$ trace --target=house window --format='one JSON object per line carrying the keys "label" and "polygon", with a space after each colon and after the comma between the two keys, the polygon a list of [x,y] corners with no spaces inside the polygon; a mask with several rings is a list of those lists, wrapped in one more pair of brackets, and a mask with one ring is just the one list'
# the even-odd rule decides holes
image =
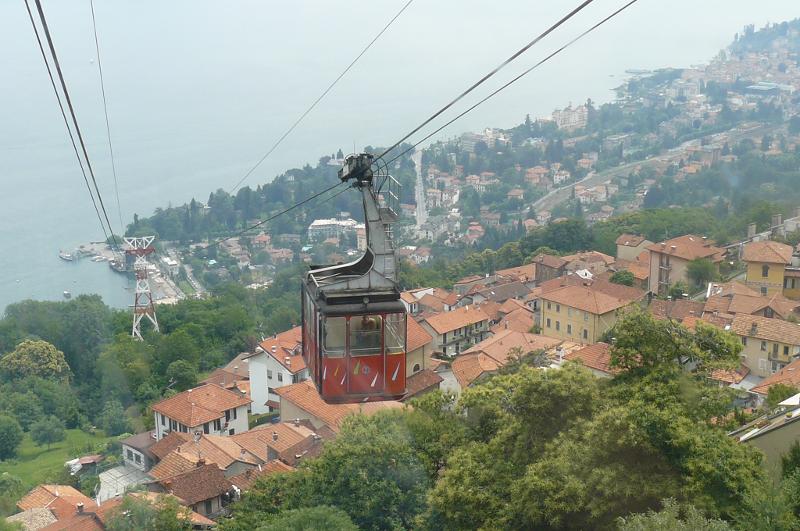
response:
{"label": "house window", "polygon": [[560,313],[560,304],[557,304],[556,307],[556,312],[559,313]]}
{"label": "house window", "polygon": [[205,422],[203,426],[203,430],[204,434],[209,434],[210,432],[210,427],[208,422]]}
{"label": "house window", "polygon": [[235,421],[238,417],[237,413],[237,409],[235,408],[231,411],[233,411],[233,418]]}
{"label": "house window", "polygon": [[221,431],[221,420],[219,419],[215,419],[214,422],[214,430],[218,432]]}
{"label": "house window", "polygon": [[552,308],[551,303],[549,300],[547,303],[547,309],[551,309]]}
{"label": "house window", "polygon": [[783,348],[783,352],[784,356],[789,356],[789,348],[788,346],[784,346]]}
{"label": "house window", "polygon": [[225,413],[225,418],[226,422],[229,422],[231,417],[231,415],[230,410],[226,410]]}
{"label": "house window", "polygon": [[588,331],[587,329],[583,329],[583,339],[588,339]]}
{"label": "house window", "polygon": [[571,335],[572,333],[572,326],[573,325],[569,324],[567,326],[567,334]]}
{"label": "house window", "polygon": [[769,265],[763,265],[762,268],[762,276],[763,278],[767,278],[769,275]]}
{"label": "house window", "polygon": [[180,424],[180,431],[186,433],[188,433],[188,429],[186,425]]}
{"label": "house window", "polygon": [[760,292],[762,296],[766,296],[768,293],[768,291],[766,287],[761,287],[760,290]]}
{"label": "house window", "polygon": [[139,454],[135,454],[134,457],[134,459],[137,464],[141,464],[141,455]]}
{"label": "house window", "polygon": [[283,382],[283,374],[282,372],[278,372],[277,374],[277,378],[279,382]]}
{"label": "house window", "polygon": [[234,435],[235,433],[235,429],[231,428],[228,433],[230,434],[228,435]]}
{"label": "house window", "polygon": [[556,321],[555,324],[555,328],[558,332],[560,329],[560,321]]}
{"label": "house window", "polygon": [[585,312],[584,310],[583,314],[583,318],[586,323],[588,320],[588,312]]}
{"label": "house window", "polygon": [[272,379],[273,373],[271,372],[273,371],[268,369],[267,372],[267,377],[268,379]]}
{"label": "house window", "polygon": [[572,308],[570,307],[568,307],[567,311],[568,317],[571,317],[572,315]]}
{"label": "house window", "polygon": [[774,316],[774,312],[772,308],[768,307],[764,309],[764,316],[768,318],[773,318]]}
{"label": "house window", "polygon": [[412,373],[415,373],[420,371],[420,365],[418,364],[414,364],[414,365],[412,368]]}
{"label": "house window", "polygon": [[212,501],[210,500],[205,500],[204,505],[204,511],[206,515],[211,514],[212,510]]}
{"label": "house window", "polygon": [[767,360],[764,358],[760,358],[758,362],[758,364],[759,370],[766,371],[768,366],[767,364]]}
{"label": "house window", "polygon": [[127,459],[129,460],[133,460],[133,453],[129,448],[127,451]]}
{"label": "house window", "polygon": [[767,342],[765,341],[761,341],[760,348],[761,351],[767,351]]}
{"label": "house window", "polygon": [[743,337],[745,336],[741,337],[741,341],[742,345],[746,346],[747,344],[747,337]]}
{"label": "house window", "polygon": [[178,429],[177,421],[170,419],[170,426],[173,431]]}
{"label": "house window", "polygon": [[547,328],[550,328],[551,326],[551,319],[549,318],[546,319],[546,324]]}
{"label": "house window", "polygon": [[162,414],[164,413],[160,414],[161,425],[164,426],[166,426],[166,418],[164,414]]}

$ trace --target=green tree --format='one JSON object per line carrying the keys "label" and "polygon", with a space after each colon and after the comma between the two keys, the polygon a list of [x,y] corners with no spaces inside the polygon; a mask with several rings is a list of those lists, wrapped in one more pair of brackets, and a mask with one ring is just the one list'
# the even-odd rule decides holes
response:
{"label": "green tree", "polygon": [[800,442],[794,441],[787,452],[781,456],[781,467],[782,475],[785,479],[795,473],[800,467]]}
{"label": "green tree", "polygon": [[181,391],[191,388],[197,385],[197,372],[194,366],[190,363],[184,360],[178,360],[171,363],[168,367],[166,372],[166,376],[170,382],[174,382],[173,389]]}
{"label": "green tree", "polygon": [[140,498],[135,495],[128,495],[123,500],[121,504],[112,510],[105,528],[109,531],[188,531],[192,529],[189,509],[181,506],[174,497],[164,496],[153,502],[145,498]]}
{"label": "green tree", "polygon": [[39,420],[31,425],[30,430],[31,439],[39,445],[47,445],[48,451],[53,443],[63,441],[65,437],[64,423],[57,417],[50,415]]}
{"label": "green tree", "polygon": [[23,437],[23,432],[18,422],[13,418],[6,415],[0,415],[0,460],[4,460],[16,456],[17,448],[22,441]]}
{"label": "green tree", "polygon": [[651,510],[645,514],[633,514],[627,517],[620,517],[617,522],[618,531],[726,531],[732,529],[726,521],[707,518],[693,506],[682,506],[673,499],[665,499],[663,503],[663,508],[657,512]]}
{"label": "green tree", "polygon": [[788,398],[796,394],[800,393],[800,389],[790,385],[781,383],[777,383],[769,387],[766,402],[767,408],[772,409],[778,406],[779,403]]}
{"label": "green tree", "polygon": [[25,491],[25,487],[21,479],[16,476],[12,475],[6,472],[0,473],[0,521],[3,516],[6,516],[16,512],[16,501],[21,498]]}
{"label": "green tree", "polygon": [[315,531],[323,529],[331,531],[358,531],[358,527],[351,520],[347,513],[335,507],[327,506],[317,506],[283,511],[267,519],[265,524],[258,528],[258,531]]}
{"label": "green tree", "polygon": [[620,270],[613,273],[609,280],[613,283],[629,286],[634,286],[635,278],[632,272],[625,270]]}
{"label": "green tree", "polygon": [[695,287],[703,286],[714,279],[716,276],[716,266],[710,259],[700,258],[689,262],[687,266],[687,274],[689,278],[693,283]]}
{"label": "green tree", "polygon": [[20,343],[15,350],[0,359],[0,374],[7,379],[15,379],[30,376],[36,376],[46,379],[62,381],[69,381],[70,368],[65,359],[64,353],[48,342],[40,340],[27,340]]}
{"label": "green tree", "polygon": [[112,399],[106,402],[101,413],[98,418],[98,425],[105,431],[106,435],[112,436],[121,434],[129,431],[129,421],[122,404],[117,400]]}

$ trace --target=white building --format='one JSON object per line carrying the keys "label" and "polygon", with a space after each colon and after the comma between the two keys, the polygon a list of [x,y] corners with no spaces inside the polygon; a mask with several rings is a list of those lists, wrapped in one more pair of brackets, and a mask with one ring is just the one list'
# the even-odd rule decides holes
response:
{"label": "white building", "polygon": [[331,219],[316,219],[309,225],[308,232],[309,239],[315,241],[321,241],[333,237],[338,237],[347,232],[355,232],[359,224],[351,218],[339,220],[341,219],[329,218]]}
{"label": "white building", "polygon": [[251,397],[253,401],[251,406],[253,414],[258,414],[271,412],[279,408],[280,398],[275,390],[281,387],[302,381],[308,378],[308,370],[301,354],[302,350],[302,328],[298,326],[262,341],[255,351],[248,359]]}
{"label": "white building", "polygon": [[588,121],[588,108],[584,105],[580,105],[574,108],[570,105],[562,110],[558,109],[552,112],[552,117],[559,129],[565,129],[569,130],[582,128],[586,126]]}
{"label": "white building", "polygon": [[156,439],[159,440],[172,431],[191,433],[198,431],[205,434],[222,435],[232,435],[249,430],[248,415],[248,408],[251,401],[242,393],[225,389],[215,384],[208,383],[188,390],[158,402],[152,406],[155,418]]}

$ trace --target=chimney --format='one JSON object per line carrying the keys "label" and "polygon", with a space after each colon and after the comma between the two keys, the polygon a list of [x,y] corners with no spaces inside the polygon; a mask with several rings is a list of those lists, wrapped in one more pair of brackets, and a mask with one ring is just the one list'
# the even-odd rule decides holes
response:
{"label": "chimney", "polygon": [[271,349],[271,351],[273,354],[277,352],[277,346],[272,346]]}
{"label": "chimney", "polygon": [[243,460],[246,456],[246,450],[243,448],[241,448],[240,451],[240,456]]}
{"label": "chimney", "polygon": [[202,458],[199,458],[197,462],[197,466],[198,468],[203,466],[204,464],[205,466],[205,459],[201,457]]}
{"label": "chimney", "polygon": [[751,239],[755,237],[757,228],[756,227],[756,223],[750,223],[749,225],[748,223],[747,234],[747,239]]}
{"label": "chimney", "polygon": [[675,252],[674,251],[678,248],[677,247],[676,245],[671,245],[670,247],[671,251]]}
{"label": "chimney", "polygon": [[84,513],[84,503],[82,502],[78,502],[76,505],[77,514],[79,514],[79,515]]}
{"label": "chimney", "polygon": [[665,249],[666,247],[666,242],[661,242],[661,244],[660,244],[662,249]]}
{"label": "chimney", "polygon": [[299,427],[300,423],[300,419],[299,418],[295,418],[294,421],[294,425],[295,427]]}
{"label": "chimney", "polygon": [[782,215],[780,214],[774,214],[773,216],[772,214],[772,219],[771,226],[774,227],[778,226],[782,224]]}
{"label": "chimney", "polygon": [[278,433],[275,431],[273,431],[272,434],[272,441],[275,442],[278,440]]}

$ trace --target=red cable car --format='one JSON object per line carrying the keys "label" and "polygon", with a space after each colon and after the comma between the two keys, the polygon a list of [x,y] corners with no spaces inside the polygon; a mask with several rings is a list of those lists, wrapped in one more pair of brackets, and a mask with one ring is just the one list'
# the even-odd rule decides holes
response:
{"label": "red cable car", "polygon": [[[366,228],[367,246],[365,254],[354,262],[329,266],[313,266],[304,279],[302,299],[303,315],[303,355],[315,386],[324,400],[333,403],[346,403],[398,399],[406,393],[406,313],[397,285],[397,260],[393,243],[391,226],[397,219],[397,181],[388,175],[373,175],[373,155],[363,153],[347,157],[338,177],[344,182],[349,182],[362,194]],[[377,191],[372,177],[382,181]]]}

